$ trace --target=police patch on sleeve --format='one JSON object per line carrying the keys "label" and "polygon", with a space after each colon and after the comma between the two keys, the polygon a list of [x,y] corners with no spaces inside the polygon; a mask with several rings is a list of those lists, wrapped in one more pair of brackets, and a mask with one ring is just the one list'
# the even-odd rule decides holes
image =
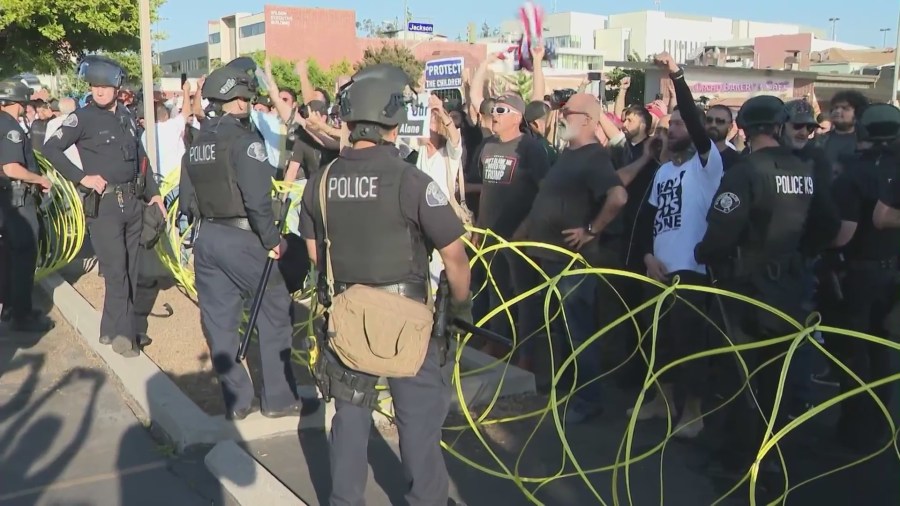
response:
{"label": "police patch on sleeve", "polygon": [[264,144],[258,141],[249,145],[247,152],[247,156],[260,162],[264,162],[267,161],[268,157]]}
{"label": "police patch on sleeve", "polygon": [[714,209],[724,214],[728,214],[739,207],[741,203],[739,197],[735,194],[731,192],[724,192],[717,197],[714,203]]}
{"label": "police patch on sleeve", "polygon": [[436,182],[432,181],[428,185],[426,189],[426,202],[429,207],[440,207],[448,204],[448,198],[444,193]]}
{"label": "police patch on sleeve", "polygon": [[7,133],[6,137],[8,140],[14,143],[21,143],[23,139],[22,136],[21,132],[17,130],[11,130]]}
{"label": "police patch on sleeve", "polygon": [[63,135],[63,134],[62,130],[58,129],[54,132],[53,137],[54,137],[58,139],[62,139]]}
{"label": "police patch on sleeve", "polygon": [[69,127],[76,127],[78,124],[78,116],[74,114],[69,114],[65,119],[62,124],[62,126]]}

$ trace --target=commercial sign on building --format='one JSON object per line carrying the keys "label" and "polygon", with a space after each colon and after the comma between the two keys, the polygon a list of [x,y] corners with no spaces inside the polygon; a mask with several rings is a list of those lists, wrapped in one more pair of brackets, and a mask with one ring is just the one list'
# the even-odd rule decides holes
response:
{"label": "commercial sign on building", "polygon": [[746,98],[758,95],[773,95],[783,99],[793,97],[793,79],[775,79],[747,77],[739,79],[730,79],[726,81],[698,80],[687,79],[688,84],[695,98],[705,96],[711,99],[716,98],[720,99],[729,98]]}
{"label": "commercial sign on building", "polygon": [[427,61],[425,67],[425,90],[431,90],[454,89],[463,87],[464,58],[460,57],[456,57]]}
{"label": "commercial sign on building", "polygon": [[419,93],[417,102],[407,106],[407,120],[399,125],[398,137],[402,139],[411,139],[424,137],[429,135],[430,129],[430,115],[428,105],[429,93]]}
{"label": "commercial sign on building", "polygon": [[270,10],[270,23],[273,25],[287,26],[291,26],[293,22],[293,16],[289,13],[285,11],[281,10]]}

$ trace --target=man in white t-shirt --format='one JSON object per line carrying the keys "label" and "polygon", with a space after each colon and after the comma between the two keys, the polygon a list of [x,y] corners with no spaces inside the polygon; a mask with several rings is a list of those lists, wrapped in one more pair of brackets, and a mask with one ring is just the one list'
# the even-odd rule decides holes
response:
{"label": "man in white t-shirt", "polygon": [[[170,111],[165,105],[160,103],[155,107],[156,127],[156,137],[158,148],[158,163],[155,169],[157,178],[160,182],[173,172],[180,173],[181,164],[185,149],[183,138],[185,130],[190,114],[190,107],[182,108],[179,115],[170,116]],[[145,150],[148,150],[146,131],[140,137]]]}
{"label": "man in white t-shirt", "polygon": [[[703,238],[707,228],[706,218],[724,171],[721,154],[709,137],[703,118],[684,79],[684,73],[666,52],[655,57],[655,63],[669,73],[672,80],[678,105],[669,122],[668,138],[671,160],[660,167],[655,176],[648,202],[655,210],[651,242],[644,246],[644,259],[648,276],[666,284],[671,284],[676,274],[685,285],[707,285],[706,267],[697,263],[694,257],[694,248]],[[638,420],[665,417],[669,408],[673,411],[673,419],[677,418],[674,392],[676,383],[687,394],[680,421],[673,432],[677,437],[695,438],[703,428],[701,402],[708,371],[704,360],[692,360],[661,376],[662,394],[643,406],[637,416]],[[683,357],[706,351],[703,309],[706,305],[705,295],[698,291],[678,291],[681,300],[673,304],[662,321],[658,347],[657,368]]]}
{"label": "man in white t-shirt", "polygon": [[[44,140],[45,144],[48,138],[49,140],[60,129],[64,120],[77,109],[77,104],[75,100],[71,98],[64,98],[59,101],[59,107],[60,115],[52,119],[48,122]],[[65,154],[70,161],[77,167],[81,169],[82,167],[78,149],[74,144],[65,150]]]}

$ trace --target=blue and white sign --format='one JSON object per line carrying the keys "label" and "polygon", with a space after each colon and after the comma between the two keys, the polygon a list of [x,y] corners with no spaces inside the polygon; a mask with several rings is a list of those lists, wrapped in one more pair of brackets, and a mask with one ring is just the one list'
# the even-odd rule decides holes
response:
{"label": "blue and white sign", "polygon": [[433,24],[426,23],[408,22],[407,31],[411,32],[430,34],[434,32],[434,28]]}
{"label": "blue and white sign", "polygon": [[425,63],[425,89],[430,90],[453,89],[462,88],[463,82],[464,58],[460,57],[449,58],[429,61]]}

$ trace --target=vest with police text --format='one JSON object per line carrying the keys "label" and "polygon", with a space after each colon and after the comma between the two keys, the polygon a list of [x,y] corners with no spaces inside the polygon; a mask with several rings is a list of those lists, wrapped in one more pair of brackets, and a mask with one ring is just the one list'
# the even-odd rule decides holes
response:
{"label": "vest with police text", "polygon": [[339,159],[332,166],[325,181],[328,229],[327,233],[331,243],[331,256],[335,282],[352,284],[385,285],[425,278],[428,266],[427,255],[420,233],[403,216],[400,205],[400,185],[405,170],[417,170],[398,159],[395,166],[385,166],[374,162]]}
{"label": "vest with police text", "polygon": [[201,217],[206,218],[235,218],[247,216],[239,188],[236,181],[236,175],[230,153],[234,141],[242,136],[251,134],[237,125],[222,125],[223,118],[211,118],[202,125],[201,130],[185,153],[185,159],[188,175],[194,188],[195,196]]}
{"label": "vest with police text", "polygon": [[748,154],[747,161],[753,164],[755,183],[753,187],[754,195],[747,240],[742,246],[744,254],[751,260],[765,261],[782,259],[794,255],[799,251],[815,189],[814,164],[810,161],[804,162],[784,148],[770,148]]}

